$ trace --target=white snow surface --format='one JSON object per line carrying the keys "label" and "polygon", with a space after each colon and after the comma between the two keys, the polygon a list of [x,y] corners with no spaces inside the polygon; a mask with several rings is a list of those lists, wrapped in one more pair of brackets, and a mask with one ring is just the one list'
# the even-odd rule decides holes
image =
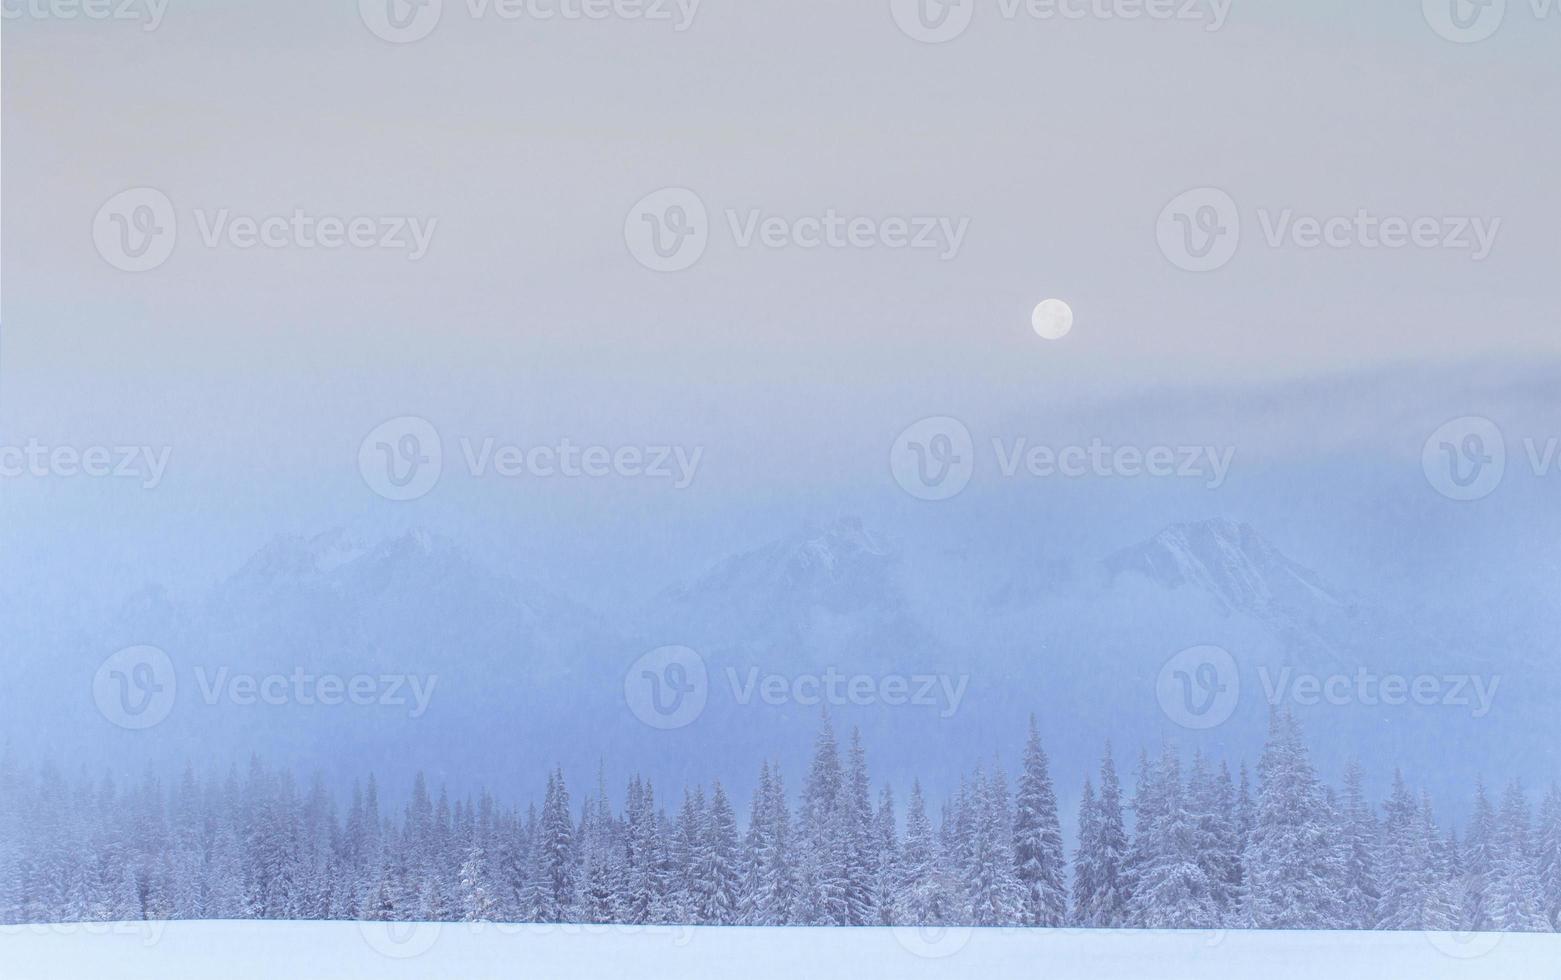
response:
{"label": "white snow surface", "polygon": [[1382,980],[1386,977],[1540,980],[1561,976],[1561,935],[1301,932],[1184,932],[976,929],[652,927],[242,921],[103,924],[0,927],[0,980],[97,980],[103,978],[266,980],[273,978],[551,978],[693,978],[842,977],[1035,977],[1104,980],[1263,978],[1274,980]]}

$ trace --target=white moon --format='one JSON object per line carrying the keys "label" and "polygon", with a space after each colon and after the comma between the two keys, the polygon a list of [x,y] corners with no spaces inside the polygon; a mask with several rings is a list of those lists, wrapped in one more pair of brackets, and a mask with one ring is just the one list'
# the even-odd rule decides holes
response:
{"label": "white moon", "polygon": [[1058,299],[1046,299],[1036,306],[1032,314],[1032,326],[1038,336],[1046,340],[1059,340],[1071,333],[1074,323],[1074,313],[1068,303]]}

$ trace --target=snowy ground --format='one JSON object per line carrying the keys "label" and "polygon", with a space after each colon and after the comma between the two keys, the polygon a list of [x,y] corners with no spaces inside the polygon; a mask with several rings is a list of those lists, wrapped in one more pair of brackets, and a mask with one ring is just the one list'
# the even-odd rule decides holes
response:
{"label": "snowy ground", "polygon": [[1140,980],[1286,978],[1305,980],[1384,980],[1389,977],[1538,980],[1561,977],[1561,935],[1376,933],[1144,932],[978,930],[665,928],[254,922],[178,922],[0,927],[0,980],[61,980],[126,978],[247,980],[253,978],[503,978],[528,977],[650,978],[873,977],[1030,977]]}

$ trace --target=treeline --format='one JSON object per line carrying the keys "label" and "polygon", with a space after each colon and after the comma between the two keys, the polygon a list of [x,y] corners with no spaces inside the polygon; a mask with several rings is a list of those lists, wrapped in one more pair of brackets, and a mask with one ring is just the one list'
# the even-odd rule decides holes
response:
{"label": "treeline", "polygon": [[398,820],[382,812],[374,777],[355,788],[344,816],[318,777],[308,789],[253,760],[246,775],[201,780],[190,770],[171,788],[152,777],[125,791],[107,779],[70,786],[51,768],[24,774],[9,756],[0,763],[0,920],[7,923],[155,919],[297,919],[791,925],[950,925],[1121,928],[1392,929],[1550,931],[1561,925],[1561,793],[1552,787],[1534,818],[1521,785],[1509,786],[1497,807],[1479,785],[1464,838],[1441,828],[1427,797],[1415,795],[1399,775],[1380,813],[1363,795],[1361,769],[1351,766],[1338,793],[1316,775],[1292,717],[1275,715],[1254,781],[1196,754],[1187,767],[1173,748],[1139,758],[1133,796],[1126,801],[1108,745],[1097,775],[1084,783],[1076,850],[1067,861],[1048,759],[1032,721],[1015,785],[1000,767],[968,773],[933,821],[919,783],[911,786],[902,815],[890,786],[873,793],[859,733],[842,753],[826,716],[795,807],[780,767],[765,763],[742,824],[722,784],[686,789],[675,803],[637,776],[615,810],[600,773],[593,792],[575,807],[562,771],[550,772],[540,808],[506,808],[488,795],[452,802],[418,776]]}

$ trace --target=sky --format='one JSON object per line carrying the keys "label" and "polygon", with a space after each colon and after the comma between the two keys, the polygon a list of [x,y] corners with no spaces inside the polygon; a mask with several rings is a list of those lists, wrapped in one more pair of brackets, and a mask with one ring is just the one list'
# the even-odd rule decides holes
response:
{"label": "sky", "polygon": [[[1150,389],[1208,393],[1425,364],[1445,372],[1490,359],[1532,363],[1557,352],[1561,142],[1544,120],[1559,78],[1554,23],[1518,4],[1490,40],[1460,45],[1438,36],[1416,5],[1234,3],[1216,31],[1209,6],[1192,21],[1004,18],[996,0],[978,5],[968,30],[947,44],[919,43],[900,30],[887,3],[700,4],[684,31],[675,21],[506,19],[449,2],[433,34],[408,45],[384,42],[351,4],[174,2],[135,21],[69,21],[26,13],[5,22],[5,294],[0,356],[0,418],[9,444],[170,446],[174,457],[158,493],[6,485],[12,528],[44,529],[28,550],[71,554],[92,543],[124,564],[205,581],[275,532],[383,520],[353,467],[362,437],[385,419],[416,415],[450,431],[519,442],[676,443],[713,447],[702,516],[881,479],[881,445],[916,418],[948,414],[976,424],[1131,399]],[[1373,217],[1499,220],[1487,258],[1464,250],[1270,247],[1264,233],[1283,216],[1350,216],[1365,208]],[[208,247],[201,236],[219,217],[289,215],[298,208],[312,217],[419,218],[433,229],[426,256],[404,250]],[[829,214],[965,223],[959,249],[739,247],[733,222]],[[709,247],[692,269],[647,270],[625,245],[625,216],[645,194],[668,187],[692,189],[710,212]],[[179,240],[169,260],[149,272],[123,273],[94,249],[94,216],[118,192],[157,188],[174,206]],[[1184,190],[1219,187],[1237,206],[1241,245],[1222,269],[1187,273],[1157,247],[1158,216]],[[570,489],[527,496],[537,523],[589,533],[610,512],[668,521],[678,508],[634,487],[591,495]],[[1073,304],[1075,332],[1050,344],[1029,330],[1029,309],[1048,296]],[[422,500],[429,524],[472,512]]]}
{"label": "sky", "polygon": [[[5,584],[110,606],[151,581],[199,597],[276,536],[347,527],[371,540],[415,526],[450,534],[496,567],[528,573],[601,609],[634,602],[804,524],[852,513],[951,549],[1065,540],[1081,554],[1106,554],[1177,520],[1252,514],[1297,559],[1369,582],[1435,544],[1403,545],[1420,527],[1539,563],[1551,541],[1542,481],[1509,482],[1500,495],[1451,519],[1419,471],[1426,438],[1448,418],[1488,416],[1505,428],[1514,461],[1522,439],[1561,432],[1553,397],[1561,308],[1561,139],[1550,120],[1561,80],[1561,15],[1514,2],[1490,38],[1462,44],[1435,31],[1435,2],[1188,5],[1192,20],[1004,17],[1001,0],[978,1],[966,31],[937,44],[901,29],[902,2],[700,3],[687,21],[533,19],[449,0],[428,37],[396,44],[371,29],[387,8],[363,4],[190,2],[125,7],[138,20],[65,20],[37,0],[5,8],[0,100],[5,126],[0,448],[143,449],[157,479],[0,476],[0,546]],[[1088,481],[1061,487],[995,479],[990,444],[1030,441],[1232,446],[1238,463],[1221,491]],[[681,450],[688,478],[473,477],[468,457],[563,442],[608,452]],[[900,491],[888,462],[895,440],[925,418],[958,419],[982,454],[969,492],[946,507]],[[429,492],[398,501],[376,474],[405,444],[406,418],[439,434],[444,475]],[[656,268],[646,229],[674,232],[693,201],[704,213],[698,257],[673,272]],[[154,268],[131,272],[114,248],[147,217],[176,233]],[[1072,305],[1073,331],[1048,341],[1031,329],[1031,308],[1050,297]],[[361,218],[371,223],[365,247],[305,247],[307,236]],[[1389,221],[1431,223],[1425,245],[1371,247]],[[281,247],[247,244],[244,222],[282,218]],[[796,244],[856,219],[864,243]],[[1192,244],[1211,218],[1222,233],[1207,254]],[[896,222],[931,247],[894,247]],[[1333,218],[1338,245],[1306,245]]]}

